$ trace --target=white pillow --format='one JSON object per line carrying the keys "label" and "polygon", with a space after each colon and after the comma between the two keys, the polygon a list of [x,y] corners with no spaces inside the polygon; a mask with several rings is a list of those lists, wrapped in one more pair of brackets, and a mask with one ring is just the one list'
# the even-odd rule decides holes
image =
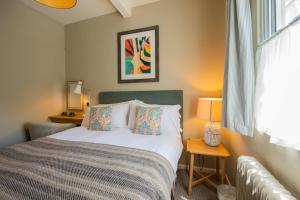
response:
{"label": "white pillow", "polygon": [[128,128],[133,130],[135,128],[136,112],[136,107],[139,106],[145,106],[146,104],[144,102],[137,100],[130,102],[130,106],[128,120]]}
{"label": "white pillow", "polygon": [[88,128],[89,128],[89,124],[90,112],[90,107],[88,107],[85,112],[83,120],[81,124],[81,126]]}
{"label": "white pillow", "polygon": [[161,122],[161,133],[164,134],[178,134],[176,135],[181,136],[180,134],[181,130],[180,123],[180,117],[181,119],[180,112],[181,106],[179,105],[162,105],[150,104],[146,104],[140,101],[130,102],[130,107],[128,123],[128,128],[132,129],[132,131],[135,127],[136,113],[136,107],[138,106],[151,107],[155,107],[160,106],[163,110],[163,112]]}
{"label": "white pillow", "polygon": [[[96,107],[100,107],[110,105],[112,106],[112,118],[111,123],[112,121],[112,127],[117,128],[122,128],[127,126],[128,117],[129,111],[129,106],[131,101],[126,101],[128,102],[124,102],[112,104],[100,104],[93,106]],[[91,108],[88,108],[85,113],[85,115],[81,126],[88,127],[89,127],[90,109]]]}

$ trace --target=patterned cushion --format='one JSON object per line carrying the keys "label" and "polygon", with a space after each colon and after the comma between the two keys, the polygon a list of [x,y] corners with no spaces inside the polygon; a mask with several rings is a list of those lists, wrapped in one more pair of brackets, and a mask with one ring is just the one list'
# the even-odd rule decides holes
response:
{"label": "patterned cushion", "polygon": [[105,131],[110,131],[112,127],[111,118],[112,120],[112,106],[107,106],[103,107],[92,107],[90,110],[90,121],[89,128],[90,130]]}
{"label": "patterned cushion", "polygon": [[160,135],[161,133],[161,119],[162,113],[163,111],[161,107],[147,107],[137,106],[136,109],[136,116],[135,133],[147,135]]}

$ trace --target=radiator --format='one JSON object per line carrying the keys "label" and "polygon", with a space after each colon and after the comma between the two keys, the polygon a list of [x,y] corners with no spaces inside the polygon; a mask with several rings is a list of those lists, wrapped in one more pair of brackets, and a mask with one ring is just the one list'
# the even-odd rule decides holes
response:
{"label": "radiator", "polygon": [[237,186],[236,189],[237,196],[236,200],[298,200],[290,194],[262,165],[258,162],[255,158],[247,156],[239,156],[238,161],[236,182]]}

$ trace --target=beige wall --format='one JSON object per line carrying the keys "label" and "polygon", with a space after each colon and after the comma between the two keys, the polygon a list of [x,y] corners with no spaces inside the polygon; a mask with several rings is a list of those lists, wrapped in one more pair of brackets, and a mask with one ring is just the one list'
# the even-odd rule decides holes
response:
{"label": "beige wall", "polygon": [[16,0],[1,0],[0,3],[0,104],[0,146],[5,146],[11,144],[22,142],[25,138],[23,126],[25,122],[31,121],[46,120],[48,115],[57,113],[63,110],[64,102],[65,63],[64,40],[64,27],[20,3]]}
{"label": "beige wall", "polygon": [[[100,91],[139,90],[148,90],[181,89],[184,91],[184,138],[195,137],[200,137],[200,122],[196,117],[196,108],[197,98],[201,96],[221,96],[223,74],[224,52],[225,37],[224,0],[161,0],[160,2],[133,9],[133,17],[125,19],[116,13],[84,21],[66,26],[66,66],[67,80],[83,80],[86,87],[91,90],[93,102],[93,104],[99,102],[97,98]],[[117,84],[117,32],[150,26],[159,24],[160,28],[160,83],[143,83]]]}
{"label": "beige wall", "polygon": [[[133,18],[123,19],[116,13],[69,25],[65,27],[66,37],[66,80],[83,80],[86,87],[90,89],[92,93],[93,103],[97,103],[97,96],[100,91],[117,90],[145,90],[180,89],[184,90],[184,138],[198,138],[202,133],[203,123],[196,118],[196,104],[198,96],[221,96],[224,59],[225,29],[225,0],[161,0],[160,2],[137,8],[133,10]],[[48,115],[62,111],[65,105],[64,91],[65,77],[64,31],[63,27],[44,16],[19,3],[15,0],[0,0],[0,92],[0,146],[16,143],[24,141],[23,124],[28,121],[45,120]],[[160,83],[117,84],[117,32],[127,30],[160,24]],[[239,155],[252,155],[262,162],[278,179],[296,195],[300,198],[300,155],[297,151],[270,144],[267,136],[256,133],[254,137],[246,137],[224,129],[223,136],[223,141],[233,155],[227,164],[227,170],[230,178],[233,182],[236,169],[236,160]],[[252,6],[255,20],[255,0]],[[254,22],[254,33],[256,27]]]}

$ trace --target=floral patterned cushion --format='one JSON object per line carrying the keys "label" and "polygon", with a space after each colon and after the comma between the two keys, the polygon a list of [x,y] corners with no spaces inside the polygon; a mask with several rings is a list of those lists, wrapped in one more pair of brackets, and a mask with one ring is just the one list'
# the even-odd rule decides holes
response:
{"label": "floral patterned cushion", "polygon": [[111,123],[112,115],[112,106],[106,106],[104,107],[92,107],[90,110],[90,119],[89,128],[90,130],[103,131],[110,131],[112,128],[112,121]]}
{"label": "floral patterned cushion", "polygon": [[160,135],[161,133],[161,119],[162,113],[163,111],[161,107],[147,107],[137,106],[136,109],[136,116],[135,133],[147,135]]}

